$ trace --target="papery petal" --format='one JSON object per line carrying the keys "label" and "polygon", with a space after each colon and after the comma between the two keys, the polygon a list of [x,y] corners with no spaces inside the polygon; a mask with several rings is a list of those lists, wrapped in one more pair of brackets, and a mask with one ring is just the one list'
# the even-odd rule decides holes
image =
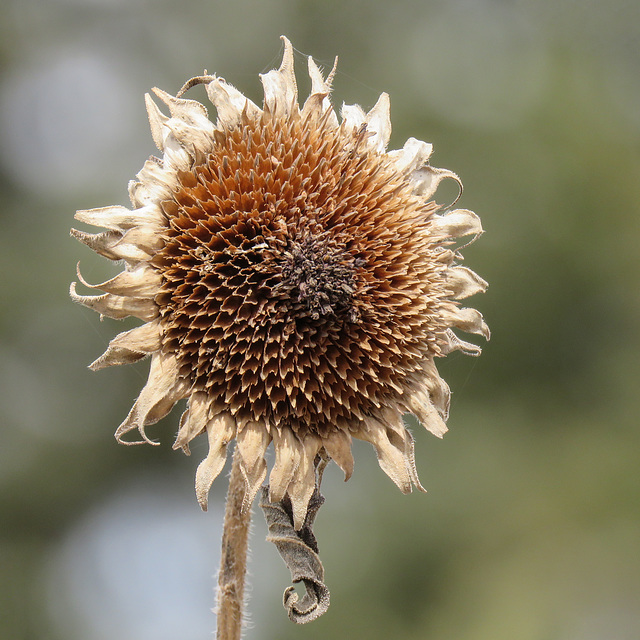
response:
{"label": "papery petal", "polygon": [[148,321],[153,319],[158,316],[159,312],[157,307],[151,298],[137,298],[107,294],[95,296],[86,296],[77,294],[76,289],[76,283],[72,282],[70,286],[70,296],[73,301],[83,305],[105,316],[115,319],[121,319],[132,316]]}
{"label": "papery petal", "polygon": [[451,206],[459,199],[462,193],[462,183],[458,175],[451,171],[444,169],[427,166],[415,170],[410,174],[410,178],[413,184],[414,193],[422,197],[426,200],[431,200],[438,188],[441,182],[446,179],[453,179],[458,185],[459,190],[457,196]]}
{"label": "papery petal", "polygon": [[110,366],[133,363],[160,349],[161,343],[161,329],[158,321],[154,321],[119,334],[111,340],[105,353],[88,367],[93,370],[98,370]]}
{"label": "papery petal", "polygon": [[169,130],[165,126],[169,118],[160,111],[160,110],[148,92],[145,96],[145,103],[147,110],[150,127],[153,140],[160,152],[164,150],[164,142]]}
{"label": "papery petal", "polygon": [[118,231],[125,230],[138,226],[147,225],[158,227],[165,225],[165,219],[160,209],[156,206],[148,206],[132,211],[122,206],[112,206],[86,210],[78,210],[75,215],[76,220],[97,226]]}
{"label": "papery petal", "polygon": [[189,446],[189,442],[203,431],[206,427],[209,421],[210,399],[206,393],[197,391],[192,394],[189,398],[188,405],[186,410],[181,417],[179,430],[175,441],[173,445],[174,450],[180,448],[188,455],[190,454]]}
{"label": "papery petal", "polygon": [[297,110],[298,109],[297,98],[298,97],[296,80],[294,72],[293,48],[290,42],[285,36],[281,36],[285,49],[282,62],[279,69],[270,71],[266,74],[259,75],[264,88],[264,95],[265,107],[278,116],[283,117]]}
{"label": "papery petal", "polygon": [[322,440],[313,434],[306,434],[301,441],[301,448],[296,453],[297,471],[288,488],[288,493],[291,500],[294,522],[294,528],[297,532],[303,527],[307,511],[307,506],[316,486],[315,458],[322,446]]}
{"label": "papery petal", "polygon": [[449,326],[460,329],[468,333],[478,334],[483,336],[487,341],[490,337],[490,331],[480,312],[471,308],[462,308],[451,305],[447,305],[446,309],[443,309],[442,316]]}
{"label": "papery petal", "polygon": [[408,406],[412,413],[416,416],[423,426],[426,429],[441,439],[448,430],[446,424],[430,400],[427,392],[421,391],[413,394],[408,401]]}
{"label": "papery petal", "polygon": [[226,462],[227,446],[234,436],[236,431],[235,422],[229,413],[223,412],[214,417],[206,426],[209,444],[209,452],[207,456],[199,465],[196,472],[195,489],[197,499],[203,511],[208,509],[208,493],[213,482],[222,470]]}
{"label": "papery petal", "polygon": [[318,118],[322,117],[326,117],[326,125],[332,128],[337,128],[339,124],[338,119],[328,97],[331,91],[331,84],[336,70],[337,62],[337,57],[333,68],[325,81],[322,73],[311,56],[308,59],[308,69],[312,84],[311,92],[303,107],[302,112],[303,117],[313,114]]}
{"label": "papery petal", "polygon": [[403,149],[392,151],[387,154],[393,161],[396,168],[399,172],[406,173],[410,173],[423,166],[429,159],[434,147],[430,144],[411,137],[404,144]]}
{"label": "papery petal", "polygon": [[341,109],[342,125],[347,132],[357,131],[366,124],[367,115],[359,105],[351,105],[343,104]]}
{"label": "papery petal", "polygon": [[77,270],[77,274],[80,281],[86,286],[93,289],[100,289],[109,293],[121,296],[128,296],[140,298],[152,298],[158,293],[160,285],[162,281],[161,275],[147,264],[143,263],[131,270],[124,271],[112,278],[104,282],[94,285],[89,284],[82,276],[79,270],[79,264]]}
{"label": "papery petal", "polygon": [[233,127],[240,123],[243,113],[245,113],[251,118],[257,119],[262,113],[261,109],[234,87],[223,79],[215,77],[206,87],[207,95],[216,108],[218,118],[217,127],[220,129]]}
{"label": "papery petal", "polygon": [[264,424],[250,422],[238,432],[236,437],[238,450],[241,457],[241,468],[246,484],[246,490],[243,505],[244,510],[250,506],[267,473],[267,465],[264,457],[271,438],[269,433]]}
{"label": "papery petal", "polygon": [[337,431],[322,439],[322,443],[326,450],[328,455],[332,458],[345,474],[345,481],[349,480],[353,472],[354,466],[354,460],[351,448],[351,444],[352,440],[350,435],[343,431]]}
{"label": "papery petal", "polygon": [[449,212],[444,215],[439,215],[433,216],[432,221],[433,229],[434,233],[440,236],[450,238],[457,238],[472,235],[479,236],[483,231],[480,219],[474,212],[463,209],[458,209]]}
{"label": "papery petal", "polygon": [[300,441],[288,427],[281,429],[274,429],[273,434],[273,439],[275,455],[275,461],[269,477],[269,498],[271,502],[280,502],[283,498],[291,482],[298,467],[302,453]]}
{"label": "papery petal", "polygon": [[379,98],[376,104],[369,112],[366,117],[367,129],[372,135],[368,142],[377,152],[382,153],[386,149],[391,133],[390,106],[389,95],[386,93],[382,93]]}
{"label": "papery petal", "polygon": [[404,438],[399,438],[395,432],[380,421],[375,418],[369,418],[366,427],[357,432],[355,436],[370,443],[374,446],[380,467],[404,494],[410,493],[412,489],[412,473],[405,454],[406,443]]}
{"label": "papery petal", "polygon": [[134,441],[130,442],[122,440],[123,436],[129,432],[137,429],[144,441],[150,444],[158,444],[148,438],[145,432],[145,427],[155,423],[168,414],[178,400],[188,396],[190,386],[189,382],[179,376],[179,367],[176,358],[162,353],[156,353],[152,356],[149,376],[146,384],[140,393],[127,417],[116,431],[115,436],[118,441],[123,444],[138,444],[143,441]]}
{"label": "papery petal", "polygon": [[487,291],[488,283],[468,268],[461,266],[456,266],[449,269],[445,272],[447,283],[452,291],[452,297],[455,299],[463,299],[482,292]]}

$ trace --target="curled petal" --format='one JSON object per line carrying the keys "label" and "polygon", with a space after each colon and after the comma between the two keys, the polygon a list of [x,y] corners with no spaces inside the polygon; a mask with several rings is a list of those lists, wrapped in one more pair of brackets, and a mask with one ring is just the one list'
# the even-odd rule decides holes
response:
{"label": "curled petal", "polygon": [[306,434],[302,440],[300,449],[296,453],[298,468],[288,489],[288,493],[291,500],[294,524],[294,528],[297,532],[302,528],[307,514],[307,506],[316,486],[315,463],[315,458],[322,446],[322,442],[320,438],[312,434]]}
{"label": "curled petal", "polygon": [[[402,150],[391,151],[388,155],[394,162],[396,169],[403,173],[410,173],[422,167],[428,162],[433,150],[433,146],[429,143],[410,137],[405,143]],[[433,169],[429,167],[425,170],[432,171]]]}
{"label": "curled petal", "polygon": [[454,299],[463,299],[484,291],[488,288],[488,283],[468,268],[461,266],[456,266],[448,269],[445,273],[447,283],[452,291],[452,295]]}
{"label": "curled petal", "polygon": [[330,594],[324,582],[324,569],[318,554],[318,547],[313,530],[313,524],[318,510],[325,500],[316,489],[309,501],[306,517],[302,527],[295,530],[290,502],[286,500],[275,502],[270,500],[266,486],[262,492],[260,504],[265,516],[269,531],[268,541],[273,542],[290,571],[293,583],[304,583],[306,594],[300,599],[293,586],[288,587],[284,593],[283,603],[290,619],[299,625],[314,620],[327,611],[330,603]]}
{"label": "curled petal", "polygon": [[472,235],[476,236],[481,235],[483,231],[480,219],[474,212],[463,209],[459,209],[448,212],[446,215],[436,215],[432,217],[433,232],[445,238],[457,238]]}
{"label": "curled petal", "polygon": [[134,227],[124,234],[120,231],[110,230],[96,234],[91,234],[73,229],[71,231],[71,236],[88,246],[99,254],[112,260],[124,260],[131,264],[150,259],[158,247],[159,238],[156,227]]}
{"label": "curled petal", "polygon": [[301,457],[301,447],[300,442],[291,429],[286,428],[273,430],[273,439],[275,454],[275,461],[269,477],[269,498],[271,502],[280,502],[283,498],[295,473]]}
{"label": "curled petal", "polygon": [[76,212],[75,219],[88,224],[118,231],[125,230],[138,226],[145,225],[156,227],[164,226],[165,220],[164,216],[159,208],[154,205],[149,205],[132,211],[122,206],[114,206],[91,209],[92,210],[80,210]]}
{"label": "curled petal", "polygon": [[337,66],[337,58],[335,59],[334,66],[326,80],[318,67],[312,57],[308,57],[308,69],[312,84],[311,92],[303,107],[302,112],[303,116],[310,114],[314,114],[318,117],[327,115],[327,125],[331,128],[337,128],[339,124],[337,117],[332,107],[328,97],[331,90],[331,85]]}
{"label": "curled petal", "polygon": [[107,293],[102,295],[94,296],[85,296],[77,294],[76,289],[76,283],[72,282],[70,286],[70,296],[74,302],[81,304],[105,316],[115,319],[122,319],[131,316],[147,321],[151,320],[158,316],[159,312],[157,307],[151,298],[134,298],[127,296],[120,296]]}
{"label": "curled petal", "polygon": [[260,486],[266,477],[267,465],[264,457],[271,438],[264,424],[249,421],[238,433],[236,437],[238,450],[241,458],[241,468],[246,484],[245,496],[243,502],[244,511],[249,508]]}
{"label": "curled petal", "polygon": [[450,390],[448,385],[440,376],[437,370],[434,360],[430,359],[424,363],[424,383],[429,395],[430,400],[444,421],[448,419],[450,399]]}
{"label": "curled petal", "polygon": [[373,134],[369,141],[375,150],[380,153],[384,152],[389,141],[391,133],[390,106],[389,95],[383,92],[374,106],[366,116],[367,130]]}
{"label": "curled petal", "polygon": [[405,494],[410,493],[412,489],[412,474],[406,454],[406,442],[404,437],[398,437],[398,434],[375,418],[369,418],[366,427],[357,432],[355,436],[372,444],[375,449],[380,467],[398,487]]}
{"label": "curled petal", "polygon": [[482,350],[479,346],[460,339],[453,331],[449,330],[446,332],[447,338],[447,342],[444,346],[443,351],[444,356],[455,351],[460,351],[467,355],[476,357],[480,355]]}
{"label": "curled petal", "polygon": [[207,457],[201,462],[196,471],[195,490],[197,499],[203,511],[208,509],[208,493],[213,482],[223,468],[226,460],[227,446],[234,436],[236,431],[235,421],[227,411],[219,414],[207,423],[206,428],[209,445],[209,451]]}
{"label": "curled petal", "polygon": [[198,101],[175,97],[158,88],[153,88],[153,91],[169,108],[172,118],[177,118],[192,126],[198,126],[207,129],[213,126],[209,119],[206,107]]}
{"label": "curled petal", "polygon": [[195,392],[189,397],[188,406],[186,410],[181,417],[179,430],[175,441],[172,448],[175,450],[181,448],[188,455],[190,454],[189,447],[189,442],[203,431],[209,421],[209,413],[210,401],[208,395],[202,392]]}
{"label": "curled petal", "polygon": [[345,474],[345,481],[349,480],[353,472],[354,466],[354,460],[351,448],[351,436],[343,431],[339,430],[322,439],[322,443],[328,454],[336,463]]}
{"label": "curled petal", "polygon": [[164,151],[164,143],[168,130],[165,126],[168,120],[168,117],[162,113],[148,92],[145,96],[145,103],[148,115],[152,137],[155,144],[160,151]]}
{"label": "curled petal", "polygon": [[427,392],[421,391],[412,395],[408,401],[408,407],[412,413],[416,416],[425,429],[440,438],[448,431],[446,424],[437,410],[430,400]]}
{"label": "curled petal", "polygon": [[290,42],[285,36],[281,36],[285,49],[281,65],[278,70],[272,70],[265,74],[261,74],[260,76],[264,89],[264,95],[265,107],[279,116],[285,116],[297,110],[298,109],[297,100],[297,85],[294,72],[293,48]]}
{"label": "curled petal", "polygon": [[343,104],[341,111],[342,125],[348,133],[354,130],[359,130],[366,122],[367,116],[363,109],[358,105],[349,105]]}
{"label": "curled petal", "polygon": [[413,183],[413,193],[431,201],[439,185],[444,179],[452,179],[458,184],[458,194],[451,206],[457,202],[461,195],[463,187],[459,176],[453,172],[448,170],[427,166],[416,170],[410,176]]}
{"label": "curled petal", "polygon": [[71,228],[70,235],[77,240],[81,242],[97,253],[111,260],[118,260],[120,259],[111,248],[121,240],[123,235],[121,231],[111,230],[95,234],[88,233]]}
{"label": "curled petal", "polygon": [[[155,423],[168,414],[177,401],[187,396],[189,392],[189,385],[187,381],[179,376],[177,358],[156,351],[152,357],[148,381],[140,393],[127,417],[116,431],[115,436],[118,441],[123,444],[137,444],[144,442],[151,444],[159,444],[146,437],[145,427]],[[129,442],[121,440],[125,434],[137,428],[142,437],[142,441]]]}
{"label": "curled petal", "polygon": [[142,264],[130,271],[124,271],[112,278],[102,283],[92,285],[85,281],[80,272],[78,265],[77,272],[79,280],[86,286],[93,289],[100,289],[109,293],[117,295],[144,298],[153,298],[158,292],[162,279],[159,273],[146,264]]}
{"label": "curled petal", "polygon": [[133,363],[160,349],[161,343],[161,333],[159,321],[155,321],[140,326],[128,331],[121,333],[111,340],[105,353],[88,367],[94,371],[110,366]]}
{"label": "curled petal", "polygon": [[454,327],[466,332],[481,335],[488,340],[490,339],[490,331],[488,326],[485,322],[481,313],[475,309],[471,308],[458,308],[451,305],[444,309],[442,313],[442,317],[450,327]]}
{"label": "curled petal", "polygon": [[219,129],[235,127],[241,120],[242,114],[246,113],[250,118],[257,119],[262,112],[260,108],[247,98],[238,90],[233,86],[221,78],[215,77],[206,87],[207,95],[216,108],[218,119],[217,125]]}

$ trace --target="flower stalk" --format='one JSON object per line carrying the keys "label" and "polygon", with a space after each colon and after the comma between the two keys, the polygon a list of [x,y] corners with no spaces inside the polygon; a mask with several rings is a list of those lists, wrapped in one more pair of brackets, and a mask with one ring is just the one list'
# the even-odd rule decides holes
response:
{"label": "flower stalk", "polygon": [[243,508],[245,489],[245,483],[240,464],[240,456],[236,448],[234,453],[227,496],[224,521],[220,567],[218,580],[217,629],[216,640],[240,640],[243,621],[245,580],[247,565],[248,539],[251,516],[251,507]]}

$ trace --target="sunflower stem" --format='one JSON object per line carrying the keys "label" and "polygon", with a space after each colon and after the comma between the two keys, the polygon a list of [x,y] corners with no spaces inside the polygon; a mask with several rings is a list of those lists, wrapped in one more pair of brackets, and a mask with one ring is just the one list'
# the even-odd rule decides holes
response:
{"label": "sunflower stem", "polygon": [[243,500],[245,492],[245,482],[240,466],[240,455],[236,446],[234,453],[227,497],[222,540],[222,548],[218,584],[217,631],[216,640],[240,640],[243,620],[244,592],[248,546],[248,538],[251,516],[251,508],[246,509],[243,513]]}

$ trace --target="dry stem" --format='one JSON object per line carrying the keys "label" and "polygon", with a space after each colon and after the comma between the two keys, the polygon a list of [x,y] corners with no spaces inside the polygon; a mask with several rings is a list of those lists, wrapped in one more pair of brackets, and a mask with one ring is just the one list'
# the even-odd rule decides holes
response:
{"label": "dry stem", "polygon": [[226,504],[218,585],[217,630],[216,640],[240,640],[243,620],[244,589],[247,559],[249,526],[251,517],[251,509],[247,508],[244,514],[242,509],[245,490],[245,482],[240,467],[240,456],[236,447],[234,453]]}

